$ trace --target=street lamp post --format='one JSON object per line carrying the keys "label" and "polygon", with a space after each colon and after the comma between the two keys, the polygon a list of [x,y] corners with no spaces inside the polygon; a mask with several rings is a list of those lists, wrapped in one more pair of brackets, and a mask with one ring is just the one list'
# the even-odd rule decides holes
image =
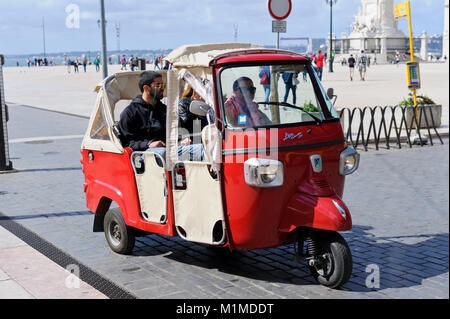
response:
{"label": "street lamp post", "polygon": [[46,57],[46,49],[45,34],[45,20],[43,16],[42,18],[42,22],[43,38],[43,44],[44,54],[43,52],[44,56],[44,60]]}
{"label": "street lamp post", "polygon": [[103,76],[105,79],[108,75],[107,60],[107,54],[106,33],[106,26],[105,13],[104,0],[100,0],[101,12],[101,17],[100,21],[101,25],[102,41],[102,62]]}
{"label": "street lamp post", "polygon": [[333,5],[337,3],[337,0],[325,0],[326,2],[330,7],[330,26],[329,53],[329,72],[332,73],[333,73],[333,62],[334,58],[333,53],[333,48],[332,29],[332,11]]}

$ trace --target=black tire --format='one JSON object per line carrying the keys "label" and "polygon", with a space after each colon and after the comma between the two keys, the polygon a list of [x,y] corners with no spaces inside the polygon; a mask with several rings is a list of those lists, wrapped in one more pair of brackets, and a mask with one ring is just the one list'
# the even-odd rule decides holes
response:
{"label": "black tire", "polygon": [[325,268],[321,267],[309,267],[312,274],[319,284],[333,289],[338,288],[347,282],[351,276],[353,263],[351,252],[344,238],[339,234],[335,232],[318,232],[315,237],[315,239],[318,251],[318,256],[327,256],[325,257],[321,257],[325,265]]}
{"label": "black tire", "polygon": [[104,230],[106,239],[111,249],[115,252],[121,254],[130,254],[134,247],[135,243],[135,233],[133,229],[125,224],[120,209],[114,208],[116,209],[110,209],[106,214],[104,218]]}

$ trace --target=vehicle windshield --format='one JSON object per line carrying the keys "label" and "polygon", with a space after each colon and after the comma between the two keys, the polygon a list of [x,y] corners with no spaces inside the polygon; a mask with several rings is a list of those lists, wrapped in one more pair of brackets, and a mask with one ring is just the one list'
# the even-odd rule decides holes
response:
{"label": "vehicle windshield", "polygon": [[332,104],[311,66],[300,64],[274,64],[267,65],[230,67],[222,70],[220,74],[220,81],[222,97],[222,103],[225,113],[225,119],[228,127],[250,127],[271,126],[316,121],[320,124],[323,120],[340,118]]}

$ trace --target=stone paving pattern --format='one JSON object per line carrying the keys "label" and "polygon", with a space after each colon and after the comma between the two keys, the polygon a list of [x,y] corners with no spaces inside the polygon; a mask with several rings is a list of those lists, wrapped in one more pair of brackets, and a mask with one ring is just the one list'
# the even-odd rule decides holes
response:
{"label": "stone paving pattern", "polygon": [[[333,290],[317,285],[306,267],[293,261],[293,246],[285,246],[271,249],[229,253],[221,249],[212,249],[205,246],[155,234],[138,238],[132,255],[126,256],[115,254],[108,247],[103,233],[92,233],[93,214],[87,210],[83,190],[83,175],[81,171],[80,152],[81,139],[62,139],[10,144],[11,160],[18,173],[0,175],[0,211],[86,265],[140,298],[381,298],[449,298],[448,258],[449,254],[449,155],[448,138],[443,145],[361,152],[361,164],[358,171],[347,178],[344,199],[352,214],[354,228],[350,231],[342,233],[349,245],[353,256],[354,268],[350,281],[339,290]],[[88,124],[87,119],[10,104],[9,138],[83,134]],[[366,281],[374,264],[378,268],[380,276],[379,287],[367,288]]]}

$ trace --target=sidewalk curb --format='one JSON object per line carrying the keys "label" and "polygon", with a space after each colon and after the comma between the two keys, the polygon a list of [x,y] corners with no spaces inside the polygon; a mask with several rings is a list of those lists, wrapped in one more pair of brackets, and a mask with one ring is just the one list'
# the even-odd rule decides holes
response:
{"label": "sidewalk curb", "polygon": [[13,220],[15,218],[7,216],[0,212],[0,226],[1,226],[24,242],[29,246],[55,263],[65,269],[71,265],[77,265],[80,271],[80,275],[79,279],[83,281],[106,296],[111,299],[137,299],[134,295],[119,286],[113,282],[105,278],[87,266],[86,266],[52,244]]}

